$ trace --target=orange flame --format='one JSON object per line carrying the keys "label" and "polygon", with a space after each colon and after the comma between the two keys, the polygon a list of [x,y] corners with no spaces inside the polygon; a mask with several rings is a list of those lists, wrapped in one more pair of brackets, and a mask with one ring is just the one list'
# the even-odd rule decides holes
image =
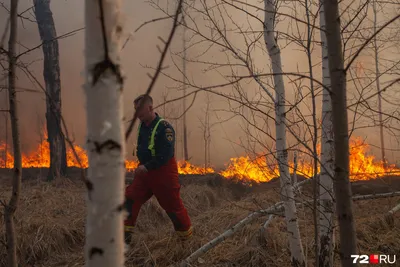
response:
{"label": "orange flame", "polygon": [[[369,145],[362,142],[361,138],[355,138],[350,141],[350,180],[365,180],[378,178],[383,176],[396,175],[400,175],[400,169],[393,164],[385,167],[383,161],[377,161],[373,155],[367,155]],[[255,160],[250,160],[249,156],[244,156],[246,157],[232,158],[231,157],[229,166],[223,171],[221,173],[224,177],[231,178],[235,177],[241,179],[254,180],[252,181],[263,182],[268,181],[279,176],[279,169],[276,163],[268,164],[268,158],[264,156],[257,157]],[[309,178],[313,177],[314,172],[313,164],[310,157],[305,157],[303,152],[303,158],[299,157],[296,169],[296,174]],[[294,170],[294,162],[288,162],[290,174],[293,174]],[[317,153],[320,154],[320,144],[317,148]],[[318,173],[321,171],[319,165],[317,168]]]}
{"label": "orange flame", "polygon": [[[178,161],[178,170],[180,174],[199,174],[218,173],[224,177],[229,178],[235,178],[243,180],[250,180],[258,182],[265,182],[279,176],[279,169],[277,164],[273,157],[259,156],[255,160],[251,160],[249,156],[245,156],[231,159],[225,170],[218,172],[211,167],[207,168],[196,166],[188,162],[182,161]],[[400,169],[396,168],[394,164],[385,167],[383,162],[375,160],[375,156],[367,155],[368,149],[368,145],[362,142],[360,138],[351,139],[350,146],[350,169],[351,179],[356,180],[363,180],[372,179],[388,175],[400,175]],[[50,153],[49,144],[45,138],[32,153],[22,155],[22,168],[39,167],[49,167],[50,163]],[[313,165],[310,157],[307,159],[304,152],[298,159],[296,173],[308,178],[313,176]],[[0,142],[0,168],[12,168],[14,163],[13,155],[7,150],[4,142]],[[88,158],[85,150],[79,146],[74,144],[74,149],[84,169],[88,167]],[[81,167],[74,154],[73,150],[70,147],[67,151],[67,165],[70,167]],[[132,171],[138,166],[138,162],[126,160],[125,164],[127,171]],[[290,173],[294,173],[294,162],[289,162]],[[318,154],[321,147],[318,146]],[[318,167],[318,173],[321,168]]]}

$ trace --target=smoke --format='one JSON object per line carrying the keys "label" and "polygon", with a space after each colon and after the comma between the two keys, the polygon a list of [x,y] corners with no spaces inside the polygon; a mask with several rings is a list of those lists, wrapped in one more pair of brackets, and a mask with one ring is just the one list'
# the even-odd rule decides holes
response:
{"label": "smoke", "polygon": [[[124,1],[123,7],[126,37],[128,41],[122,52],[122,65],[125,77],[124,100],[124,108],[126,119],[130,119],[133,109],[132,103],[134,98],[145,91],[150,81],[147,74],[155,72],[148,67],[153,67],[157,64],[160,54],[157,46],[164,46],[158,37],[166,38],[172,26],[172,20],[148,24],[136,33],[133,32],[144,22],[164,15],[156,10],[147,3],[143,2]],[[86,131],[85,98],[82,86],[84,82],[83,72],[84,60],[84,31],[80,31],[72,36],[59,40],[60,60],[62,91],[62,113],[77,144],[84,145]],[[19,70],[17,87],[31,90],[27,91],[21,90],[19,97],[19,110],[21,121],[21,138],[23,151],[28,151],[35,148],[40,139],[40,129],[45,127],[45,96],[41,89],[23,72]],[[84,2],[80,0],[70,0],[68,1],[52,1],[51,6],[58,36],[84,27]],[[189,110],[187,115],[189,138],[189,152],[192,157],[193,162],[201,164],[203,159],[203,148],[198,119],[198,114],[202,107],[201,100],[204,96],[199,95],[193,108]],[[19,23],[18,46],[17,54],[23,52],[30,48],[37,46],[41,42],[36,23],[21,19]],[[44,85],[42,51],[40,47],[21,58],[35,77]],[[160,77],[152,94],[156,105],[161,104],[164,92],[169,91],[168,99],[182,95],[179,91],[167,88],[175,85],[168,79],[164,77]],[[232,156],[239,156],[240,152],[235,155],[229,141],[215,143],[213,161],[216,165],[224,163]],[[217,140],[221,138],[220,131],[233,130],[232,126],[228,123],[213,133],[213,139]],[[173,103],[167,108],[177,116],[182,113],[181,103]],[[3,30],[8,14],[6,10],[0,9],[0,26]],[[172,49],[179,50],[181,45],[181,31],[179,28]],[[21,0],[19,7],[20,12],[32,6],[32,1]],[[174,67],[171,61],[167,59],[168,72],[180,78],[179,70],[171,71]],[[128,157],[130,156],[135,140],[135,132],[128,141]],[[8,106],[4,90],[1,94],[1,108]],[[23,14],[27,17],[34,19],[32,12]],[[212,75],[207,75],[207,80],[211,84],[213,79]],[[181,129],[177,128],[179,142],[181,140]],[[182,151],[177,151],[178,157],[182,157]],[[3,130],[0,138],[4,140],[5,135]],[[190,69],[188,65],[189,75],[193,75]],[[5,2],[5,7],[9,6],[9,2]],[[5,121],[0,121],[1,125],[5,125]],[[162,113],[161,107],[157,112]],[[222,138],[229,139],[229,135]]]}
{"label": "smoke", "polygon": [[[135,31],[142,23],[166,15],[145,1],[123,1],[125,36],[128,41],[122,52],[122,66],[125,78],[124,99],[124,114],[129,120],[133,111],[132,101],[138,95],[144,93],[150,81],[147,74],[155,72],[150,68],[157,65],[160,54],[157,46],[164,47],[158,37],[166,38],[172,26],[172,20],[165,20],[149,24],[135,33]],[[75,143],[85,145],[86,123],[85,98],[82,86],[84,82],[83,72],[84,62],[84,31],[80,31],[69,37],[59,40],[62,93],[62,111],[70,132],[74,135]],[[36,90],[38,92],[22,91],[19,95],[23,152],[35,147],[40,138],[39,128],[45,125],[45,96],[41,89],[20,70],[18,76],[18,87]],[[218,167],[227,162],[229,158],[243,155],[244,149],[236,144],[248,140],[248,134],[243,126],[243,122],[239,117],[213,126],[211,136],[211,163]],[[67,1],[52,1],[51,6],[58,36],[84,27],[84,0],[69,0]],[[189,155],[194,164],[204,164],[204,143],[200,120],[204,120],[204,109],[206,98],[204,92],[197,95],[195,103],[187,114],[189,138]],[[285,72],[299,72],[307,74],[308,70],[306,54],[293,43],[281,41],[283,67]],[[210,71],[204,71],[205,64],[187,63],[188,80],[200,86],[227,83],[223,75],[229,73],[230,69]],[[20,53],[41,43],[38,30],[35,23],[21,19],[19,24],[18,47]],[[162,103],[165,93],[169,99],[183,95],[177,83],[162,75],[157,82],[152,94],[156,105]],[[40,47],[21,58],[39,81],[43,84],[43,70],[42,51]],[[225,120],[233,115],[222,111],[231,109],[233,104],[214,94],[211,105],[216,112],[212,112],[211,123]],[[259,68],[259,72],[269,73],[269,59],[264,48],[260,47],[251,53],[255,64]],[[232,60],[232,56],[227,57],[220,47],[214,47],[201,57],[201,61],[226,62]],[[248,25],[248,15],[231,7],[229,11],[237,22],[249,31],[262,31],[262,26],[258,21],[250,28],[242,25]],[[182,101],[159,108],[158,113],[167,117],[178,117],[182,112]],[[165,71],[174,78],[181,79],[182,75],[177,67],[181,68],[181,62],[177,56],[169,56],[166,63],[170,67]],[[241,83],[249,99],[260,94],[260,88],[253,82],[245,82]],[[208,49],[209,44],[200,43],[188,49],[188,57],[194,60],[200,54]],[[293,77],[285,79],[287,83],[287,99],[293,102],[299,86],[294,86]],[[172,53],[182,52],[182,28],[177,31],[171,48]],[[178,134],[178,158],[182,158],[182,122],[171,120]],[[239,50],[246,47],[243,37],[233,32],[228,32],[229,39]],[[214,34],[207,28],[207,24],[198,14],[193,16],[201,30],[208,34]],[[287,32],[292,23],[285,17],[279,24],[278,31]],[[320,48],[316,44],[313,49],[313,65],[320,64]],[[7,18],[7,12],[0,8],[0,29],[3,29]],[[129,140],[127,154],[129,159],[136,139],[134,132]],[[310,114],[310,101],[300,104],[299,109],[306,114]],[[32,6],[32,1],[21,0],[19,10],[23,11]],[[230,95],[236,91],[230,87],[215,90]],[[6,106],[6,94],[1,91],[1,110]],[[162,6],[171,10],[175,7],[175,3],[171,1]],[[262,12],[248,9],[263,21]],[[317,66],[313,72],[318,80],[321,72]],[[309,86],[309,80],[304,80],[300,87]],[[271,139],[266,138],[265,144],[273,146]],[[374,141],[378,144],[379,137],[376,130]],[[303,11],[297,11],[297,16],[303,18]],[[294,140],[288,133],[288,141],[294,144]],[[238,71],[238,75],[249,75],[244,71]],[[4,131],[0,131],[0,138],[4,141]],[[269,129],[274,127],[273,121],[269,121]],[[288,9],[279,11],[289,13],[293,12]],[[192,96],[187,99],[187,106],[191,102]],[[1,115],[0,125],[5,125]],[[319,95],[318,111],[321,105]],[[189,40],[193,44],[196,38]],[[9,0],[4,4],[9,7]],[[262,7],[259,3],[252,4]],[[189,88],[188,93],[195,89]],[[259,145],[254,149],[260,149]]]}

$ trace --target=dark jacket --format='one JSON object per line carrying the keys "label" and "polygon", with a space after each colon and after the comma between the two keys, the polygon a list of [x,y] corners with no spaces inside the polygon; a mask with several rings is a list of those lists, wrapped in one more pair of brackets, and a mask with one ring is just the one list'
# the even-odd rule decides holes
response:
{"label": "dark jacket", "polygon": [[143,122],[141,125],[138,139],[137,148],[137,156],[140,164],[145,166],[149,170],[154,170],[159,168],[167,163],[174,156],[175,142],[175,132],[172,126],[165,120],[160,122],[157,128],[154,140],[156,145],[154,146],[156,154],[154,158],[151,154],[151,152],[148,148],[150,141],[151,136],[153,129],[157,123],[161,119],[157,113],[156,117],[151,124],[147,127]]}

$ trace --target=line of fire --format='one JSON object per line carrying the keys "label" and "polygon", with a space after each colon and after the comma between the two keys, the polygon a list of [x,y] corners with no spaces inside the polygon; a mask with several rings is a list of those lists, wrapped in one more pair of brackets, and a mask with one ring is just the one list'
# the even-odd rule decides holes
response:
{"label": "line of fire", "polygon": [[[276,161],[273,157],[261,156],[252,157],[248,156],[240,156],[242,157],[231,158],[225,169],[218,171],[214,168],[210,167],[203,167],[194,165],[189,162],[182,160],[178,162],[179,174],[206,174],[217,173],[228,179],[233,178],[245,181],[262,182],[267,182],[279,176],[279,170]],[[391,176],[400,175],[400,169],[394,164],[384,164],[384,162],[376,159],[373,155],[369,153],[369,145],[360,138],[357,137],[350,140],[350,170],[351,180],[366,180],[379,178],[385,176]],[[46,168],[50,166],[50,153],[49,144],[45,137],[42,142],[37,145],[36,149],[28,153],[22,154],[22,164],[23,168]],[[304,152],[298,156],[298,160],[296,168],[296,173],[306,178],[310,178],[314,176],[313,169],[312,158]],[[13,155],[10,150],[10,146],[6,146],[5,141],[0,141],[0,168],[12,168],[14,163]],[[78,145],[73,146],[78,155],[81,164],[86,168],[88,167],[88,158],[85,149]],[[72,149],[68,147],[67,154],[67,163],[68,167],[81,167],[75,156]],[[138,165],[137,160],[126,160],[125,165],[128,172],[133,171]],[[290,172],[293,174],[296,164],[292,161],[289,162]],[[319,144],[317,148],[317,154],[321,153]],[[319,173],[320,167],[317,168]]]}

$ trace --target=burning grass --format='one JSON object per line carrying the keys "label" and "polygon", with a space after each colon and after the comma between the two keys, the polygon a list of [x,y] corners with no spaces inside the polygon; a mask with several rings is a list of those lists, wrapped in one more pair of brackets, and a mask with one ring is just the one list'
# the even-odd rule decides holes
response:
{"label": "burning grass", "polygon": [[[182,197],[188,209],[195,227],[195,236],[191,241],[182,244],[174,238],[171,222],[153,198],[145,205],[141,211],[132,249],[127,253],[129,261],[128,266],[171,266],[179,262],[205,243],[223,232],[251,212],[271,205],[279,199],[276,186],[256,185],[249,189],[223,178],[210,177],[202,182],[183,177]],[[19,255],[25,266],[83,266],[84,225],[85,215],[85,190],[82,182],[65,179],[58,180],[51,183],[31,179],[24,181],[20,206],[16,216],[17,223]],[[276,217],[263,235],[259,230],[266,216],[245,227],[233,237],[210,251],[194,264],[200,266],[289,266],[289,255],[286,241],[284,218]],[[400,201],[398,197],[388,199],[360,201],[355,203],[355,214],[357,225],[357,234],[361,252],[367,254],[371,253],[400,254],[400,230],[399,215],[395,216],[394,225],[390,226],[381,220],[384,213],[392,208]],[[310,209],[299,209],[300,224],[304,247],[308,254],[309,259],[313,258],[312,244],[313,240],[311,213]],[[1,178],[0,197],[4,199],[10,197],[9,178]],[[363,194],[375,191],[376,181],[370,186],[368,181],[353,187],[356,195],[359,187]],[[0,264],[5,267],[6,253],[5,247],[0,244]],[[387,189],[400,186],[400,179],[391,181]],[[0,218],[0,227],[4,228],[4,221]],[[0,240],[5,241],[4,234]]]}
{"label": "burning grass", "polygon": [[[225,169],[219,172],[210,167],[206,168],[194,165],[189,162],[183,161],[178,162],[178,170],[180,174],[218,174],[226,178],[234,178],[244,180],[251,180],[257,182],[266,182],[280,175],[276,160],[273,156],[268,157],[260,155],[253,159],[248,156],[244,156],[236,158],[231,158]],[[374,179],[390,175],[400,175],[400,169],[393,164],[384,165],[382,161],[376,160],[374,156],[369,154],[369,146],[360,138],[352,138],[350,144],[350,172],[352,180],[365,180]],[[36,149],[27,154],[22,154],[22,164],[23,168],[48,168],[50,164],[50,151],[46,133],[44,133],[44,140],[38,145]],[[313,169],[312,158],[309,152],[304,151],[299,153],[296,171],[297,174],[307,177],[313,177]],[[0,155],[4,155],[0,158],[0,168],[12,168],[14,160],[9,148],[5,142],[0,141]],[[84,148],[74,144],[74,149],[76,152],[80,162],[84,168],[88,168],[88,157]],[[68,147],[67,154],[67,165],[70,167],[81,167],[75,156],[72,149]],[[126,160],[125,164],[127,171],[132,171],[138,166],[138,162],[134,160]],[[289,162],[290,173],[294,173],[294,162]],[[319,154],[320,147],[318,144],[317,153]]]}

